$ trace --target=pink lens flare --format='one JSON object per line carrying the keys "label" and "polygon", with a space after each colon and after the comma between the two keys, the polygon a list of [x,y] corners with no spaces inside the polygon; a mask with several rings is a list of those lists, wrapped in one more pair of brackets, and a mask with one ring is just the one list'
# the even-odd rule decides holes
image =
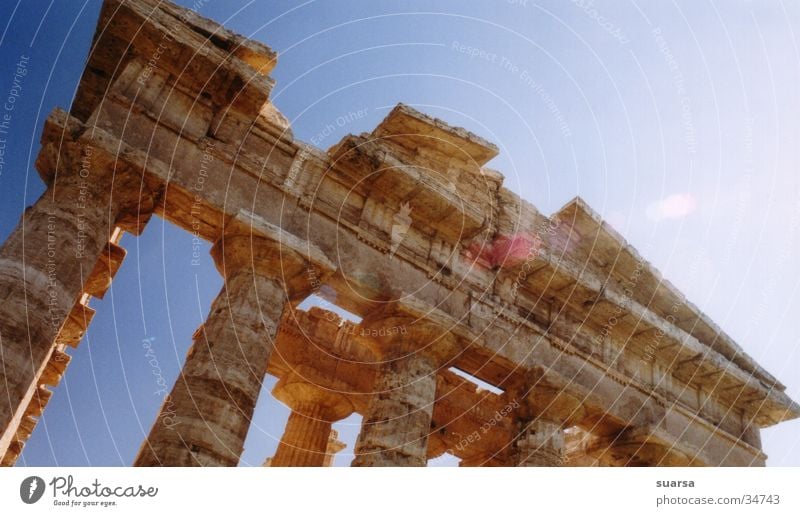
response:
{"label": "pink lens flare", "polygon": [[490,242],[473,242],[467,250],[467,256],[473,259],[475,263],[487,268],[496,268],[507,269],[517,267],[526,261],[529,256],[536,256],[541,246],[541,240],[527,233],[518,233],[510,235],[498,235]]}

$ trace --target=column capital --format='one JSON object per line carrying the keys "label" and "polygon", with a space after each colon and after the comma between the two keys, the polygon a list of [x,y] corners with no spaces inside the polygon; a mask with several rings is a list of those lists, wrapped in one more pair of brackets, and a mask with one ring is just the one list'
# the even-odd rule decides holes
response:
{"label": "column capital", "polygon": [[284,287],[291,302],[301,299],[318,288],[321,279],[335,272],[336,266],[317,246],[290,233],[268,222],[252,212],[242,210],[226,221],[222,234],[212,248],[211,253],[218,271],[226,278],[243,270],[252,270],[257,274],[280,281]]}
{"label": "column capital", "polygon": [[[104,209],[110,223],[134,235],[140,235],[155,210],[161,188],[148,182],[143,172],[128,164],[115,153],[111,153],[95,144],[87,134],[81,134],[81,128],[69,125],[74,121],[65,111],[57,110],[46,120],[43,137],[44,143],[36,161],[36,166],[42,179],[48,187],[46,194],[61,199],[70,198],[72,203],[85,207],[96,207]],[[64,134],[70,135],[65,139]]]}
{"label": "column capital", "polygon": [[289,406],[292,410],[282,437],[271,463],[272,466],[323,466],[333,458],[329,452],[332,423],[348,416],[353,412],[353,405],[343,393],[321,387],[309,380],[307,376],[296,370],[280,379],[273,391],[275,397]]}
{"label": "column capital", "polygon": [[280,379],[272,391],[275,398],[287,405],[293,411],[305,416],[310,417],[317,415],[328,422],[336,422],[349,416],[354,410],[352,403],[343,393],[328,389],[313,383],[302,372],[296,371]]}
{"label": "column capital", "polygon": [[462,324],[435,307],[426,304],[409,295],[399,300],[381,305],[364,316],[359,326],[363,335],[371,337],[370,345],[378,356],[386,360],[391,360],[414,354],[418,354],[434,361],[440,366],[453,359],[476,339]]}

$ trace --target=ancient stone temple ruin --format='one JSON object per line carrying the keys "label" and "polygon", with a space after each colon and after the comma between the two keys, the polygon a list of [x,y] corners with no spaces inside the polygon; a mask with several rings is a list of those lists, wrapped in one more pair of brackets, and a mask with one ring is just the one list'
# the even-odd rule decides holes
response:
{"label": "ancient stone temple ruin", "polygon": [[[353,466],[422,465],[447,452],[468,466],[637,465],[764,465],[759,429],[800,416],[800,407],[785,395],[784,387],[683,296],[579,198],[548,218],[503,186],[503,175],[485,166],[499,151],[491,142],[400,104],[370,133],[350,135],[325,151],[296,140],[286,119],[269,100],[277,54],[187,10],[157,0],[106,0],[71,111],[54,110],[46,121],[36,166],[48,190],[29,208],[0,251],[2,378],[0,382],[0,455],[4,465],[14,464],[71,360],[68,348],[78,345],[94,313],[89,301],[103,297],[126,254],[119,244],[123,231],[138,236],[154,213],[208,241],[224,285],[194,339],[184,366],[133,463],[137,465],[237,465],[265,374],[279,378],[273,394],[293,410],[270,466],[327,466],[342,446],[330,426],[356,412],[363,416]],[[361,318],[356,324],[323,309],[300,310],[296,306],[312,293]],[[471,377],[497,388],[483,389]]]}

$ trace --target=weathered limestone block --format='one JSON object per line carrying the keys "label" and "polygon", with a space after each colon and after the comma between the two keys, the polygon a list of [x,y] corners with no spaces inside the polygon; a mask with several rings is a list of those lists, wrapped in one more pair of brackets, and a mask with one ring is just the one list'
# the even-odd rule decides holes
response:
{"label": "weathered limestone block", "polygon": [[114,242],[108,242],[101,253],[98,261],[84,286],[84,292],[94,297],[102,299],[110,286],[113,278],[119,270],[126,255],[126,250]]}
{"label": "weathered limestone block", "polygon": [[[448,452],[462,460],[462,466],[500,465],[511,462],[513,440],[517,434],[516,413],[520,405],[520,400],[507,394],[498,394],[482,389],[478,385],[451,371],[438,371],[436,402],[434,408],[432,430]],[[431,452],[429,444],[429,458]]]}
{"label": "weathered limestone block", "polygon": [[[601,463],[616,466],[708,466],[710,461],[701,450],[685,444],[671,440],[664,431],[656,427],[637,427],[626,429],[615,434],[598,436],[590,435],[584,438],[581,449],[587,456],[595,458]],[[763,466],[763,460],[757,459],[748,464],[740,464],[750,466]]]}
{"label": "weathered limestone block", "polygon": [[427,462],[427,443],[436,389],[435,375],[438,364],[431,358],[420,355],[411,355],[404,358],[391,360],[382,368],[375,386],[375,395],[362,424],[362,429],[355,448],[356,456],[352,466],[425,466]]}
{"label": "weathered limestone block", "polygon": [[39,386],[33,396],[29,403],[22,419],[16,430],[9,446],[4,455],[0,460],[0,466],[13,466],[21,454],[26,442],[35,428],[36,423],[43,412],[45,407],[52,396],[52,392],[43,386]]}
{"label": "weathered limestone block", "polygon": [[[468,131],[450,126],[399,103],[370,135],[348,135],[327,151],[344,183],[352,185],[352,192],[364,195],[364,201],[353,206],[358,217],[358,237],[371,246],[392,256],[398,253],[431,262],[444,276],[469,266],[458,267],[461,243],[490,228],[496,211],[494,203],[499,183],[497,173],[483,170],[482,165],[497,154],[497,147]],[[319,197],[329,197],[331,189],[319,189]],[[345,190],[347,201],[356,197]],[[349,210],[344,205],[341,210],[345,215]],[[441,282],[441,275],[431,275]]]}
{"label": "weathered limestone block", "polygon": [[328,458],[332,423],[348,416],[353,412],[353,406],[343,394],[323,388],[308,382],[300,375],[294,374],[279,381],[273,392],[275,397],[288,405],[292,410],[279,445],[270,465],[274,467],[291,466],[324,466]]}
{"label": "weathered limestone block", "polygon": [[542,417],[546,420],[560,423],[564,429],[583,423],[587,415],[586,405],[596,403],[595,396],[587,390],[573,383],[568,379],[542,366],[533,366],[526,375],[527,382],[524,394],[525,402],[524,408],[527,412],[527,418],[532,419]]}
{"label": "weathered limestone block", "polygon": [[74,348],[77,347],[85,334],[95,314],[95,310],[83,303],[77,302],[72,309],[57,336],[56,341],[59,344],[64,344]]}
{"label": "weathered limestone block", "polygon": [[59,384],[71,360],[71,356],[65,353],[63,349],[57,349],[61,346],[57,346],[53,351],[38,381],[43,385],[55,387]]}
{"label": "weathered limestone block", "polygon": [[541,366],[534,366],[526,375],[526,384],[523,389],[524,404],[520,408],[520,433],[515,443],[516,447],[518,466],[563,466],[566,461],[565,443],[566,439],[565,430],[583,422],[587,414],[584,404],[592,402],[592,396],[586,391],[571,384],[569,380]]}
{"label": "weathered limestone block", "polygon": [[276,64],[276,54],[266,46],[243,38],[199,16],[192,11],[169,3],[151,0],[126,1],[118,0],[106,0],[101,11],[94,43],[73,107],[73,113],[83,119],[87,118],[96,105],[104,99],[109,83],[117,78],[129,60],[138,59],[148,64],[140,79],[147,82],[154,70],[161,69],[176,77],[183,88],[210,98],[221,107],[228,106],[242,112],[256,112],[265,103],[273,82],[267,75]]}

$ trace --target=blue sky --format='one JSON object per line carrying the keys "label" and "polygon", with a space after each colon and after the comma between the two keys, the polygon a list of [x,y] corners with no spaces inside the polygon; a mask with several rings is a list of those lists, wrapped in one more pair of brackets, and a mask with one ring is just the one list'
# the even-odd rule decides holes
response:
{"label": "blue sky", "polygon": [[[800,398],[800,301],[798,297],[800,250],[800,96],[800,4],[786,1],[426,1],[190,1],[202,14],[280,51],[273,101],[292,122],[296,136],[326,149],[345,134],[371,130],[398,101],[472,130],[499,145],[502,154],[489,165],[505,173],[507,185],[549,215],[577,194],[583,197],[692,300]],[[222,283],[209,258],[191,267],[192,236],[154,218],[141,238],[124,237],[129,254],[106,299],[92,302],[98,313],[19,463],[29,465],[129,465],[155,417],[160,398],[146,339],[168,386],[173,384],[191,339]],[[55,106],[69,106],[82,69],[101,2],[27,0],[0,4],[0,38],[0,93],[4,99],[12,85],[15,63],[24,55],[30,61],[15,108],[0,183],[0,238],[6,239],[23,211],[44,189],[33,167],[43,120]],[[267,394],[274,381],[268,378],[246,446],[242,464],[259,464],[273,451],[289,412]],[[800,422],[789,422],[762,433],[770,465],[800,465]],[[357,432],[358,417],[337,426],[350,444]],[[348,464],[352,446],[340,454],[337,463]]]}

